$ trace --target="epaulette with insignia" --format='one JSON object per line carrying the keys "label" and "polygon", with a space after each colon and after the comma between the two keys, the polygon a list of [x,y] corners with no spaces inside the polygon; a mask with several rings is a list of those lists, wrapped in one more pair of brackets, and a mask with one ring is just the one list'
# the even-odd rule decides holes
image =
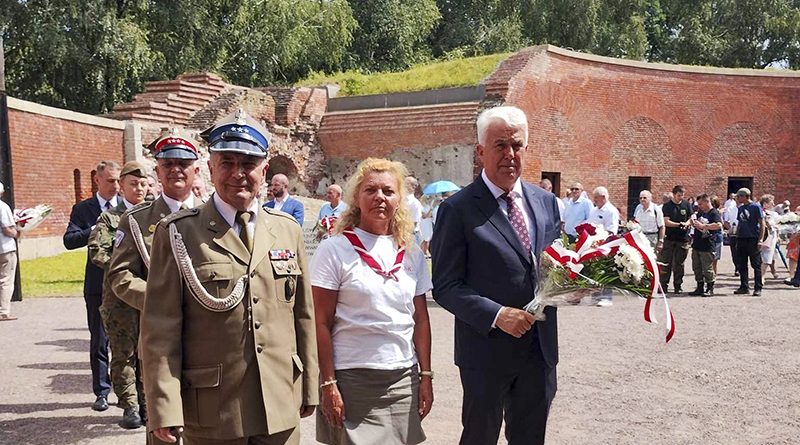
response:
{"label": "epaulette with insignia", "polygon": [[195,216],[199,214],[200,208],[192,208],[190,209],[186,209],[180,210],[167,216],[162,219],[159,223],[169,224],[179,219],[190,216]]}
{"label": "epaulette with insignia", "polygon": [[134,213],[148,208],[152,205],[153,201],[144,201],[140,203],[139,203],[128,209],[124,212],[123,216],[126,216]]}
{"label": "epaulette with insignia", "polygon": [[289,214],[282,211],[267,207],[261,207],[268,213],[272,215],[283,217],[297,223],[297,221],[294,217]]}

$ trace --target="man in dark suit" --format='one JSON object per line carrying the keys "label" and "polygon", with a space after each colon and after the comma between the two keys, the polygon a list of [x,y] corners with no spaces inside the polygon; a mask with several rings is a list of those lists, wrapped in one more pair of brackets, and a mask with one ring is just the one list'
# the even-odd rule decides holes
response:
{"label": "man in dark suit", "polygon": [[533,316],[520,309],[533,299],[537,280],[536,272],[539,255],[560,233],[559,213],[555,195],[520,180],[524,156],[527,151],[528,127],[525,113],[514,107],[499,107],[483,111],[477,121],[478,137],[477,153],[483,165],[483,171],[476,180],[440,205],[432,241],[434,298],[440,305],[455,315],[455,361],[460,370],[463,391],[462,434],[460,444],[496,444],[503,419],[506,423],[506,437],[510,445],[544,444],[546,423],[551,403],[556,391],[557,337],[556,308],[549,307],[545,310],[546,320],[535,322]]}
{"label": "man in dark suit", "polygon": [[304,205],[299,201],[290,197],[288,191],[289,182],[287,177],[282,174],[275,174],[271,180],[271,188],[274,198],[263,205],[263,207],[279,210],[292,216],[302,227],[304,220]]}
{"label": "man in dark suit", "polygon": [[[96,397],[92,410],[101,411],[108,409],[107,396],[111,389],[109,370],[108,341],[99,311],[102,299],[103,270],[92,263],[87,256],[87,260],[85,269],[84,296],[86,304],[88,326],[90,334],[90,365],[92,373],[93,391]],[[120,166],[115,161],[102,161],[97,165],[94,180],[98,190],[93,196],[74,205],[72,209],[68,226],[63,238],[64,246],[70,250],[87,246],[89,237],[101,213],[117,206],[117,196],[119,189]]]}

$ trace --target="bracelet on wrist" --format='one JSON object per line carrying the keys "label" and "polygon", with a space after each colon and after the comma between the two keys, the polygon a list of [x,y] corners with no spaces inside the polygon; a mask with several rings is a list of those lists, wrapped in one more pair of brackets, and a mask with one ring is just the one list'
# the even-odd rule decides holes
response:
{"label": "bracelet on wrist", "polygon": [[329,386],[334,385],[338,382],[337,381],[336,379],[330,379],[332,380],[328,380],[320,384],[319,387],[322,388]]}
{"label": "bracelet on wrist", "polygon": [[429,377],[432,381],[434,377],[434,372],[429,370],[430,371],[420,371],[419,374],[420,378],[425,377]]}

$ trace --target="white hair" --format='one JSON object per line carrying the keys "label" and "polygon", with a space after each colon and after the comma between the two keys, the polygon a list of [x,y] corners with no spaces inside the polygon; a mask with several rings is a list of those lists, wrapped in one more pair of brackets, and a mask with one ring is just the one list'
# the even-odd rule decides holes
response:
{"label": "white hair", "polygon": [[520,109],[513,106],[500,106],[493,108],[487,109],[480,113],[477,119],[477,135],[479,144],[485,145],[485,134],[490,124],[494,121],[501,121],[510,127],[524,130],[524,140],[527,145],[528,138],[528,124],[526,114]]}
{"label": "white hair", "polygon": [[603,196],[607,198],[609,197],[609,194],[608,189],[602,186],[598,186],[600,187],[596,187],[593,191],[593,195],[596,196]]}
{"label": "white hair", "polygon": [[652,193],[648,190],[642,190],[640,193],[640,197],[643,195],[647,197],[648,199],[652,199]]}

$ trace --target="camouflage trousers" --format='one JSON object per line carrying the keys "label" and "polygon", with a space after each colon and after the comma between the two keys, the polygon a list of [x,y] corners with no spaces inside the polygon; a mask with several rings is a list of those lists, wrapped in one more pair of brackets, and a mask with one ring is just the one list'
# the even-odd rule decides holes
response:
{"label": "camouflage trousers", "polygon": [[144,394],[139,367],[137,349],[139,330],[139,312],[116,298],[109,298],[105,297],[100,308],[100,312],[109,341],[109,345],[111,353],[110,368],[112,385],[119,402],[118,406],[123,409],[134,406],[144,406]]}

